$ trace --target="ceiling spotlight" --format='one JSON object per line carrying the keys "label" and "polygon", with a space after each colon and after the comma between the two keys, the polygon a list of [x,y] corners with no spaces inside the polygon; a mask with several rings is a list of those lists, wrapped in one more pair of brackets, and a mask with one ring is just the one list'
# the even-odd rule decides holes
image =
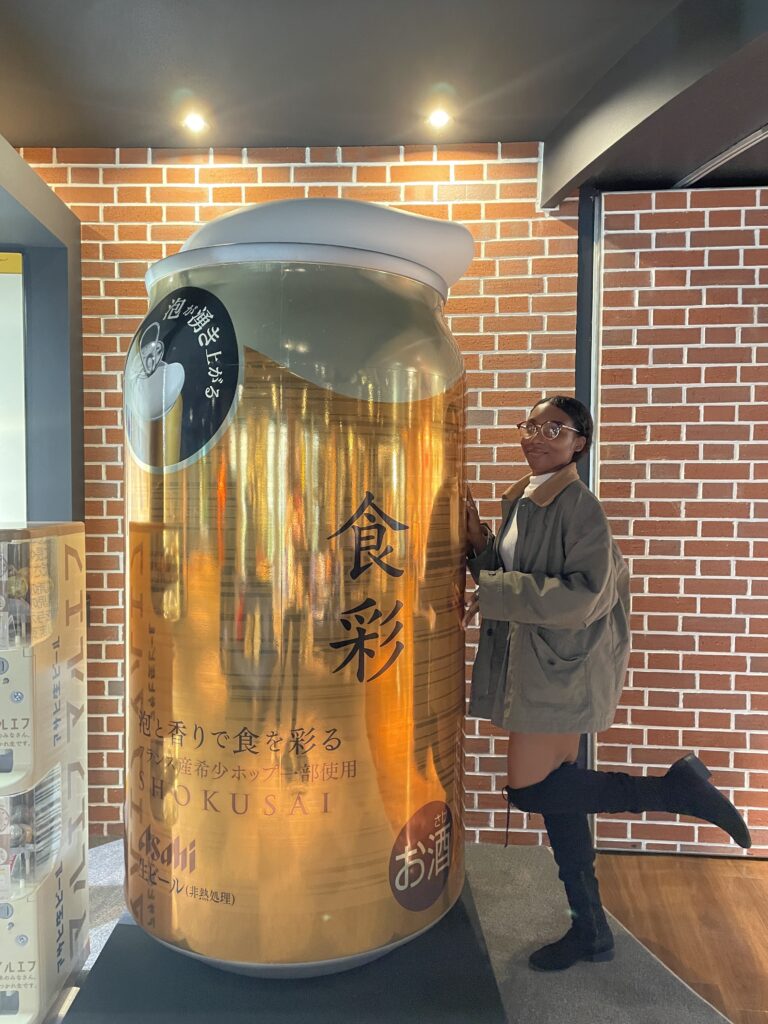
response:
{"label": "ceiling spotlight", "polygon": [[208,127],[208,125],[204,117],[198,112],[189,112],[182,122],[183,127],[196,134],[201,132]]}
{"label": "ceiling spotlight", "polygon": [[429,116],[427,120],[430,125],[435,128],[440,129],[446,126],[452,120],[451,115],[441,108],[436,108]]}

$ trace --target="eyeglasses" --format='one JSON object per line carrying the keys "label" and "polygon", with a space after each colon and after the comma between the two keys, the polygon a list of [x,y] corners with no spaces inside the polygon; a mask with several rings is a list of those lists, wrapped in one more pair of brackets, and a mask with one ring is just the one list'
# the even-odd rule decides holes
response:
{"label": "eyeglasses", "polygon": [[577,434],[581,434],[581,431],[558,421],[547,421],[543,424],[539,424],[534,421],[530,420],[516,424],[517,431],[527,440],[533,439],[540,431],[544,439],[553,440],[557,438],[563,429],[572,431]]}

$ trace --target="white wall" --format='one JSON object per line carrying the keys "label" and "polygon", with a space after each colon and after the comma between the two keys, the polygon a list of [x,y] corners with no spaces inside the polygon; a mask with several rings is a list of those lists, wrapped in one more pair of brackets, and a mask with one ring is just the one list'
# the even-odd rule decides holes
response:
{"label": "white wall", "polygon": [[24,362],[24,317],[22,259],[18,254],[0,252],[0,523],[25,522],[27,517],[26,486],[25,389]]}

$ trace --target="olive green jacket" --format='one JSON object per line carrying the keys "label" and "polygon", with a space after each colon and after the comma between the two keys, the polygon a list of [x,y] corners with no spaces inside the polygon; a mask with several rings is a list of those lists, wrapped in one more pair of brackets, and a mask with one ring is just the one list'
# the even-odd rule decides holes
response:
{"label": "olive green jacket", "polygon": [[[630,652],[629,613],[629,573],[598,500],[580,480],[573,462],[558,472],[527,498],[521,498],[530,476],[511,486],[502,497],[502,529],[479,555],[468,558],[468,567],[478,587],[481,628],[479,646],[473,668],[469,715],[488,719],[507,730],[520,732],[573,733],[597,731],[610,727],[622,689]],[[511,572],[503,569],[499,553],[499,538],[517,506],[518,538]]]}

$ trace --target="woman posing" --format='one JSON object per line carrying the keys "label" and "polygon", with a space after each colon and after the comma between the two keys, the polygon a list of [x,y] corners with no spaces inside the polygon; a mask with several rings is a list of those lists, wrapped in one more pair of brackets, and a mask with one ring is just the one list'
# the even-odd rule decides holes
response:
{"label": "woman posing", "polygon": [[629,656],[629,575],[599,501],[579,479],[575,463],[589,451],[594,426],[589,412],[578,400],[558,395],[535,404],[526,422],[517,425],[523,451],[532,472],[502,494],[502,525],[498,538],[481,522],[471,494],[467,493],[468,566],[478,587],[463,622],[466,627],[479,609],[482,618],[480,640],[472,675],[470,715],[488,719],[508,732],[508,785],[502,790],[509,806],[542,814],[571,911],[572,925],[565,937],[532,953],[529,966],[539,970],[563,970],[579,960],[600,961],[613,959],[613,938],[600,901],[588,815],[592,813],[664,811],[697,817],[723,828],[742,848],[752,845],[748,830],[738,811],[709,781],[708,768],[691,753],[675,762],[662,777],[585,770],[576,765],[580,735],[610,727],[622,689]]}

